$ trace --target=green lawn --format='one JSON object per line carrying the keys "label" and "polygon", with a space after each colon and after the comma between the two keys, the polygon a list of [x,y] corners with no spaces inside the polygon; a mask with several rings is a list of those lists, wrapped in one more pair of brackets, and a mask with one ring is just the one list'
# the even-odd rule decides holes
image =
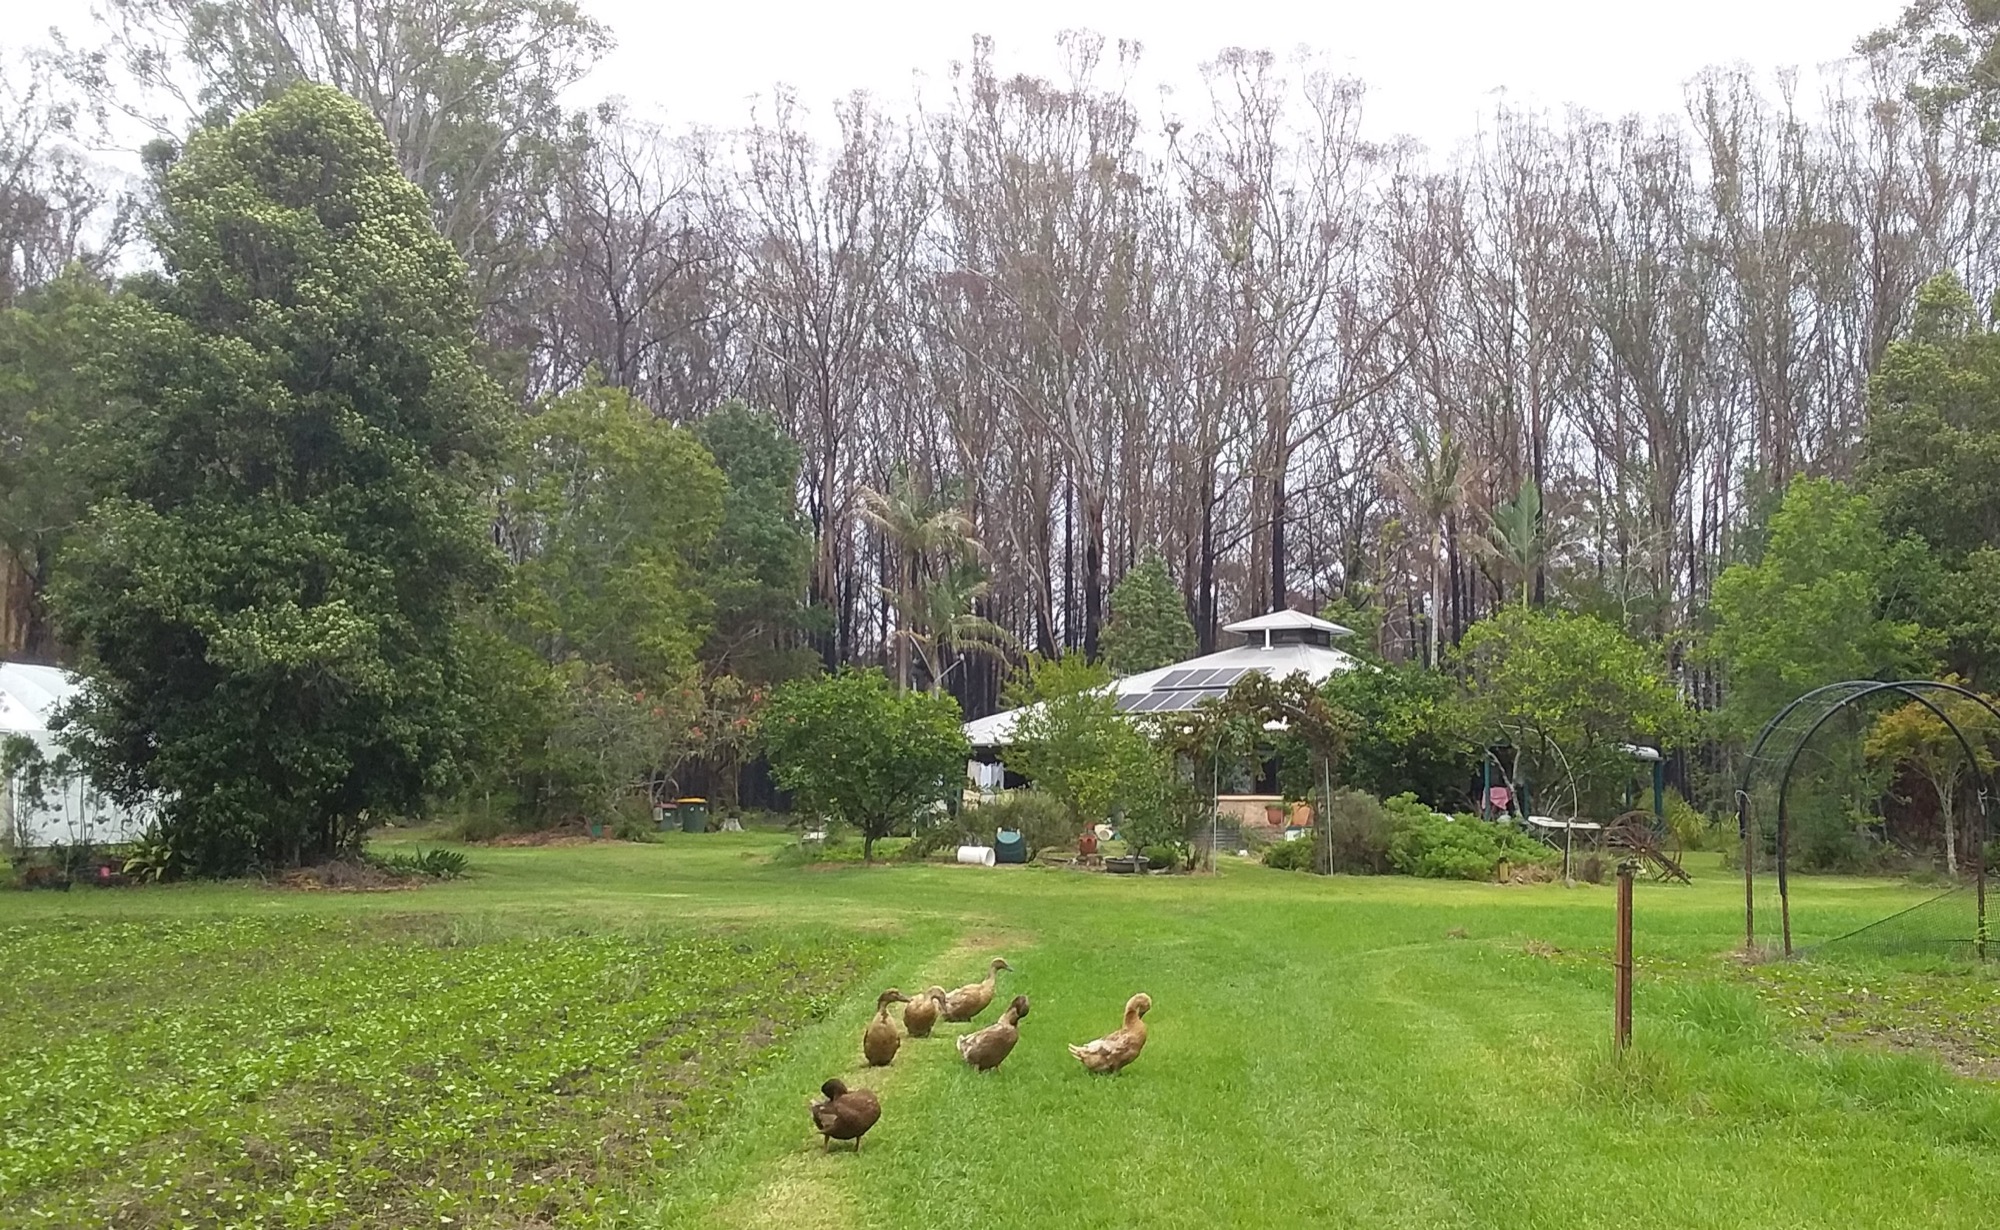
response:
{"label": "green lawn", "polygon": [[[1219,877],[1103,877],[1040,869],[801,867],[771,861],[779,837],[753,833],[547,849],[473,849],[474,878],[401,894],[298,893],[239,886],[5,895],[0,908],[0,1225],[127,1224],[881,1226],[1988,1226],[2000,1204],[2000,1086],[1956,1077],[1920,1048],[1943,1034],[1961,1071],[2000,1040],[2000,985],[1991,974],[1871,966],[1745,970],[1724,956],[1740,935],[1740,883],[1700,858],[1695,887],[1640,886],[1636,1049],[1622,1064],[1608,1053],[1612,890],[1315,877],[1232,864]],[[1032,997],[1019,1050],[996,1074],[965,1072],[948,1038],[908,1041],[894,1069],[860,1075],[858,1037],[880,988],[970,981],[990,954],[1010,958],[1001,993]],[[1803,940],[1837,934],[1925,895],[1885,882],[1802,879],[1793,921]],[[886,1113],[860,1153],[823,1153],[803,1111],[809,1093],[836,1073],[879,1090]],[[1123,1077],[1089,1078],[1062,1048],[1112,1028],[1125,997],[1142,989],[1155,998],[1148,1051]]]}

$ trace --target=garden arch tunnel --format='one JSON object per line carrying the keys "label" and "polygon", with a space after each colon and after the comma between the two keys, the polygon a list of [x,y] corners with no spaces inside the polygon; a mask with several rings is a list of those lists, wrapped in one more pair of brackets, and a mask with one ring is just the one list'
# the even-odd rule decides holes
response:
{"label": "garden arch tunnel", "polygon": [[[1298,738],[1310,752],[1321,788],[1317,816],[1325,817],[1335,768],[1345,747],[1348,732],[1343,719],[1318,691],[1315,682],[1301,671],[1280,678],[1260,673],[1245,674],[1223,697],[1174,716],[1178,720],[1165,726],[1174,751],[1198,764],[1206,758],[1210,768],[1208,822],[1210,831],[1206,851],[1207,868],[1214,870],[1218,808],[1216,767],[1232,734],[1253,738],[1277,731]],[[1315,869],[1325,871],[1328,825],[1322,820],[1313,826],[1316,845]]]}
{"label": "garden arch tunnel", "polygon": [[[1984,847],[1991,835],[1986,802],[1993,775],[1982,773],[1970,738],[1934,698],[1941,694],[1963,698],[1981,706],[2000,724],[2000,709],[1966,687],[1934,680],[1848,680],[1814,689],[1797,697],[1764,725],[1746,758],[1735,794],[1743,853],[1746,951],[1755,945],[1755,830],[1752,824],[1751,789],[1761,772],[1774,775],[1777,792],[1775,866],[1780,905],[1783,951],[1788,958],[1793,952],[1789,903],[1788,861],[1790,842],[1789,794],[1793,771],[1812,738],[1835,716],[1884,693],[1900,693],[1928,709],[1952,732],[1979,786],[1975,794],[1979,826],[1970,847],[1974,882],[1976,919],[1973,944],[1978,957],[1986,957],[1986,875]],[[1956,824],[1956,817],[1945,816],[1945,824]]]}

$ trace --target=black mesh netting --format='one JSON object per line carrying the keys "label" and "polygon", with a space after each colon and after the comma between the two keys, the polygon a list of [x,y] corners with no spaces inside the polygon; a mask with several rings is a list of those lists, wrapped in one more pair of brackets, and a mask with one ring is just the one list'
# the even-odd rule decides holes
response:
{"label": "black mesh netting", "polygon": [[1801,955],[1830,957],[1851,956],[1879,957],[1925,955],[1964,960],[1996,956],[1990,944],[1981,945],[1977,892],[1971,885],[1947,890],[1938,896],[1849,933],[1801,951]]}

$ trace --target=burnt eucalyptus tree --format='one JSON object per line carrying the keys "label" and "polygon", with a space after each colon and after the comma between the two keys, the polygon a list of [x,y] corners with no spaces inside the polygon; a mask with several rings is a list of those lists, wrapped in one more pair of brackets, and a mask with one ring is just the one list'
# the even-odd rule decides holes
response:
{"label": "burnt eucalyptus tree", "polygon": [[857,506],[864,484],[886,485],[897,449],[909,441],[887,431],[908,384],[899,348],[908,338],[906,289],[914,276],[915,239],[928,202],[928,173],[902,132],[859,95],[837,107],[838,140],[830,151],[815,145],[796,100],[781,92],[768,119],[742,133],[737,179],[718,168],[713,193],[721,216],[712,226],[732,244],[737,310],[733,327],[740,389],[753,404],[769,407],[803,450],[801,483],[816,542],[810,580],[812,603],[828,615],[822,650],[829,664],[853,659],[865,649],[863,621],[873,610],[888,611],[865,586],[864,542],[858,537]]}
{"label": "burnt eucalyptus tree", "polygon": [[938,278],[927,319],[965,368],[957,414],[947,410],[961,454],[994,468],[972,471],[980,502],[1012,550],[1016,579],[1032,592],[1033,638],[1047,653],[1059,643],[1095,656],[1105,612],[1112,509],[1120,500],[1124,432],[1145,415],[1154,388],[1144,376],[1149,171],[1138,150],[1138,117],[1121,96],[1097,86],[1104,41],[1074,34],[1063,43],[1070,62],[1065,83],[997,75],[983,44],[966,70],[952,109],[931,121],[939,169]]}

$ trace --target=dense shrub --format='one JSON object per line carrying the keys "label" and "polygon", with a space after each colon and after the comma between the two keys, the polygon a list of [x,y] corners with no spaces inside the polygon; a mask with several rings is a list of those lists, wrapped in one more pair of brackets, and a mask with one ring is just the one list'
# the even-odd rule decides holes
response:
{"label": "dense shrub", "polygon": [[955,816],[949,815],[940,816],[932,821],[919,821],[911,839],[902,849],[901,856],[908,860],[919,861],[961,845],[977,843],[969,826],[987,809],[982,807],[967,810]]}
{"label": "dense shrub", "polygon": [[1390,860],[1390,850],[1396,818],[1379,800],[1361,791],[1349,790],[1336,793],[1327,809],[1324,821],[1330,853],[1330,870],[1335,873],[1356,874],[1388,874],[1394,869]]}
{"label": "dense shrub", "polygon": [[1147,859],[1151,868],[1178,871],[1185,869],[1187,854],[1185,847],[1166,845],[1145,846],[1139,853]]}
{"label": "dense shrub", "polygon": [[984,806],[966,811],[963,816],[967,823],[977,825],[981,844],[993,844],[995,830],[1009,829],[1021,832],[1030,859],[1047,849],[1073,847],[1079,831],[1062,802],[1051,795],[1031,789],[1016,791]]}
{"label": "dense shrub", "polygon": [[621,797],[612,808],[610,822],[611,835],[618,840],[633,842],[649,842],[658,840],[659,824],[651,799],[644,794],[628,793]]}
{"label": "dense shrub", "polygon": [[16,879],[21,887],[66,889],[73,883],[90,883],[96,866],[101,857],[97,846],[87,840],[75,843],[54,843],[46,847],[21,851],[12,858]]}
{"label": "dense shrub", "polygon": [[1547,865],[1557,857],[1554,852],[1503,822],[1489,822],[1473,816],[1449,817],[1432,812],[1408,793],[1385,801],[1385,807],[1395,815],[1395,830],[1390,842],[1389,859],[1398,871],[1426,878],[1491,880],[1502,860],[1518,865]]}
{"label": "dense shrub", "polygon": [[1265,866],[1282,870],[1313,871],[1313,842],[1308,838],[1302,837],[1294,840],[1277,841],[1263,851],[1263,862]]}
{"label": "dense shrub", "polygon": [[997,830],[1015,830],[1021,833],[1031,859],[1045,850],[1072,846],[1078,835],[1061,801],[1046,793],[1030,789],[1014,791],[982,806],[966,808],[954,816],[940,815],[931,821],[919,821],[911,840],[901,851],[905,859],[921,860],[963,845],[994,845]]}

